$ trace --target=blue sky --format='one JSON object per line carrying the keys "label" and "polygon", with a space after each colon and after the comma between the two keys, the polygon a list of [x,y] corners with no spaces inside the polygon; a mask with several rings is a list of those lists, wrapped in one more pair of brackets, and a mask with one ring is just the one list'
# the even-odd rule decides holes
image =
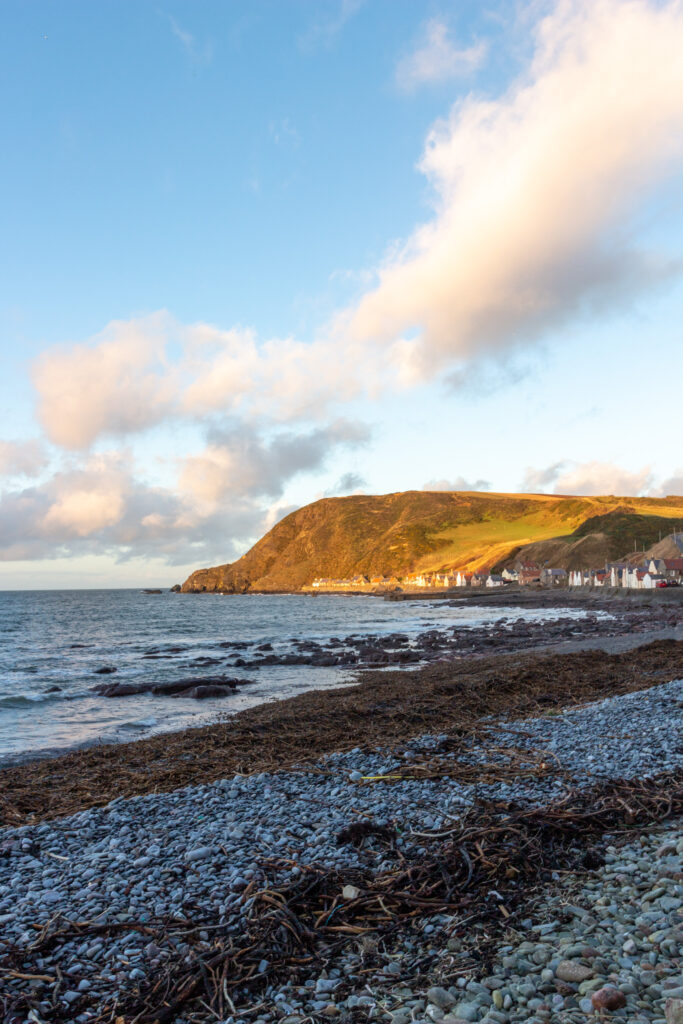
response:
{"label": "blue sky", "polygon": [[683,20],[679,4],[615,0],[520,5],[363,0],[23,3],[7,0],[0,64],[1,127],[0,352],[2,357],[0,447],[0,587],[131,585],[175,582],[197,565],[230,560],[288,509],[331,493],[449,486],[587,493],[682,493],[680,384],[683,92],[679,58]]}

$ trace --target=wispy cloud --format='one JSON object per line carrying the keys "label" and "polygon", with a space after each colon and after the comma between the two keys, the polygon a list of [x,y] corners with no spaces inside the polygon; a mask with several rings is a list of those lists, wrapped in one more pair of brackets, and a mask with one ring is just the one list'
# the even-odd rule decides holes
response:
{"label": "wispy cloud", "polygon": [[579,463],[568,460],[562,460],[542,469],[527,469],[521,488],[523,492],[540,493],[551,491],[556,494],[634,496],[659,493],[651,467],[647,466],[635,471],[629,470],[611,463],[595,461]]}
{"label": "wispy cloud", "polygon": [[290,117],[285,117],[278,121],[272,121],[269,125],[269,132],[270,136],[276,145],[286,144],[297,147],[301,142],[301,138],[300,134],[291,121]]}
{"label": "wispy cloud", "polygon": [[424,484],[422,488],[423,491],[446,492],[450,492],[463,491],[467,492],[474,491],[486,491],[491,489],[491,482],[484,479],[468,480],[461,476],[451,479],[433,479]]}
{"label": "wispy cloud", "polygon": [[193,63],[197,64],[206,65],[210,63],[213,57],[213,45],[209,42],[199,43],[194,34],[182,27],[174,16],[168,14],[169,25],[173,34],[179,41],[182,45],[186,53]]}
{"label": "wispy cloud", "polygon": [[393,247],[358,303],[340,313],[310,345],[290,337],[261,339],[249,328],[222,329],[209,324],[182,325],[164,313],[111,324],[95,340],[45,353],[34,369],[41,420],[51,441],[72,448],[86,447],[103,435],[134,433],[172,416],[243,415],[299,420],[336,415],[348,400],[445,376],[452,386],[470,386],[473,366],[504,364],[560,325],[604,307],[628,305],[638,293],[679,269],[676,261],[638,246],[632,234],[632,217],[654,193],[665,177],[683,166],[683,10],[678,0],[657,7],[642,0],[560,0],[554,11],[536,25],[534,54],[530,65],[499,99],[484,101],[469,97],[431,130],[420,166],[435,188],[435,214],[404,243]]}
{"label": "wispy cloud", "polygon": [[333,497],[345,495],[364,493],[367,486],[367,481],[359,474],[352,471],[348,471],[341,476],[333,485],[324,492],[324,497]]}
{"label": "wispy cloud", "polygon": [[329,46],[350,19],[354,17],[364,4],[366,0],[327,0],[322,4],[318,5],[318,13],[316,18],[306,31],[299,38],[299,44],[303,50],[315,49],[321,46]]}
{"label": "wispy cloud", "polygon": [[482,66],[488,54],[488,44],[483,40],[466,47],[459,47],[450,37],[449,29],[445,22],[438,18],[432,18],[424,25],[420,41],[415,49],[400,60],[397,65],[395,75],[396,84],[401,91],[411,92],[423,85],[436,84],[471,75]]}

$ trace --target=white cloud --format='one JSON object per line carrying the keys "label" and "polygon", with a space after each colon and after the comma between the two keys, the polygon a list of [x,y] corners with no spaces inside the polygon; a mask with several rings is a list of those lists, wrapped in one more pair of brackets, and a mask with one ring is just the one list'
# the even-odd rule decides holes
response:
{"label": "white cloud", "polygon": [[162,557],[170,563],[181,564],[198,561],[219,561],[239,553],[242,544],[253,540],[260,534],[264,520],[264,510],[258,502],[236,493],[224,507],[203,515],[187,497],[164,488],[152,487],[137,477],[130,456],[119,452],[107,452],[87,459],[80,464],[56,471],[41,485],[6,492],[0,495],[0,561],[69,557],[90,554],[109,554],[122,561],[141,556],[149,558]]}
{"label": "white cloud", "polygon": [[600,495],[635,496],[654,493],[654,477],[650,466],[636,471],[631,471],[610,463],[595,461],[584,463],[562,461],[540,470],[529,468],[526,473],[521,490],[525,492],[542,493],[552,488],[552,492],[556,494],[591,496]]}
{"label": "white cloud", "polygon": [[532,467],[527,467],[521,489],[523,492],[542,493],[553,485],[567,465],[566,461],[562,460],[542,469],[536,469]]}
{"label": "white cloud", "polygon": [[30,477],[37,476],[47,464],[47,454],[43,445],[40,441],[33,439],[19,441],[15,440],[9,441],[0,440],[0,476],[23,476]]}
{"label": "white cloud", "polygon": [[84,343],[47,350],[33,368],[39,418],[51,442],[71,450],[86,449],[103,437],[120,437],[140,433],[165,420],[184,418],[201,421],[214,416],[236,416],[252,423],[316,420],[328,416],[330,408],[346,403],[362,391],[372,392],[388,386],[392,369],[383,352],[358,343],[324,339],[307,344],[290,338],[259,340],[252,330],[241,328],[222,330],[205,322],[185,326],[163,310],[150,315],[110,323],[101,333]]}
{"label": "white cloud", "polygon": [[480,478],[471,482],[460,475],[452,480],[444,479],[437,479],[431,480],[424,484],[421,490],[425,491],[450,492],[461,491],[469,492],[472,491],[485,491],[490,490],[491,482]]}
{"label": "white cloud", "polygon": [[560,0],[551,14],[537,23],[532,64],[499,99],[466,98],[430,131],[420,167],[435,189],[435,216],[386,259],[377,282],[342,323],[353,337],[370,343],[411,339],[402,349],[406,365],[416,379],[431,377],[448,366],[527,345],[557,325],[610,303],[629,301],[634,294],[671,271],[671,261],[637,249],[628,235],[632,215],[669,172],[680,168],[683,155],[683,10],[678,0],[657,6],[641,0]]}
{"label": "white cloud", "polygon": [[369,437],[367,429],[363,426],[341,421],[326,427],[304,432],[282,432],[267,441],[243,425],[226,431],[214,431],[205,450],[184,460],[180,480],[180,489],[203,509],[214,510],[233,493],[254,498],[280,498],[287,482],[301,473],[321,469],[333,449],[340,447],[353,447],[366,443]]}
{"label": "white cloud", "polygon": [[671,476],[663,481],[660,486],[659,491],[661,496],[683,496],[683,468],[677,468]]}
{"label": "white cloud", "polygon": [[168,315],[162,312],[150,316],[126,321],[113,321],[88,345],[54,348],[43,353],[34,364],[33,380],[38,396],[38,415],[47,436],[56,444],[71,450],[87,447],[102,434],[122,435],[144,430],[171,413],[174,390],[173,374],[166,361],[165,351],[170,323]]}
{"label": "white cloud", "polygon": [[339,421],[305,432],[284,431],[267,437],[243,424],[221,432],[214,430],[204,451],[180,461],[178,485],[174,488],[153,487],[140,478],[129,452],[109,451],[69,461],[65,468],[57,470],[39,485],[8,491],[0,496],[0,561],[108,553],[123,561],[137,556],[164,557],[171,563],[224,561],[241,553],[245,544],[256,539],[292,507],[278,505],[288,482],[299,474],[320,469],[334,449],[362,445],[369,439],[365,426]]}
{"label": "white cloud", "polygon": [[409,92],[424,84],[432,84],[470,75],[481,66],[486,57],[488,49],[486,42],[481,41],[468,47],[460,48],[450,40],[448,26],[440,18],[431,18],[424,27],[422,39],[415,50],[400,60],[396,69],[396,83],[400,90]]}

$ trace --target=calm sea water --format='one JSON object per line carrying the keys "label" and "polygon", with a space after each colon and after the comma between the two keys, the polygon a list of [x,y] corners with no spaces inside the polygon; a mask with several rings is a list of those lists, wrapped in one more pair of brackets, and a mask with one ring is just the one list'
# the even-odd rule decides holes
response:
{"label": "calm sea water", "polygon": [[[296,596],[147,595],[135,590],[0,592],[0,764],[14,761],[18,755],[76,746],[95,741],[114,742],[205,723],[219,716],[310,689],[343,685],[352,675],[340,669],[274,666],[254,671],[217,666],[197,667],[192,661],[201,656],[227,656],[231,653],[218,646],[223,641],[271,642],[276,650],[290,651],[292,639],[311,638],[319,641],[356,634],[416,633],[430,627],[470,623],[475,626],[505,616],[540,618],[571,614],[567,611],[464,607],[448,607],[420,602],[388,602],[368,596]],[[228,698],[203,701],[147,695],[109,699],[92,694],[91,688],[101,682],[163,681],[212,673],[245,676],[257,681]],[[144,659],[145,652],[171,646],[183,648],[180,652],[157,660]],[[113,676],[97,676],[96,669],[112,665],[118,670]],[[45,692],[56,685],[60,692]]]}

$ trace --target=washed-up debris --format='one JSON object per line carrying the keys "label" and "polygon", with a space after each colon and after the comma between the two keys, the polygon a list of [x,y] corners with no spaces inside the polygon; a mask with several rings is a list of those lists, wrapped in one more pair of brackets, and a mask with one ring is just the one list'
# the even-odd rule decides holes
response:
{"label": "washed-up debris", "polygon": [[[541,807],[523,808],[498,802],[476,805],[465,814],[446,842],[435,844],[433,853],[419,860],[402,858],[393,869],[373,875],[359,869],[340,872],[306,864],[297,878],[284,880],[292,864],[275,858],[262,864],[270,883],[251,881],[240,896],[238,928],[234,914],[226,919],[169,919],[99,923],[95,921],[66,921],[58,915],[41,928],[31,946],[11,951],[0,960],[0,978],[41,975],[40,958],[57,943],[72,940],[82,943],[116,930],[142,931],[168,956],[149,977],[132,978],[127,988],[101,1001],[84,992],[67,998],[67,980],[60,975],[43,982],[52,1010],[40,1018],[64,1024],[88,1009],[97,1024],[121,1019],[124,1024],[170,1024],[179,1016],[202,1008],[221,1021],[239,1006],[254,1006],[268,984],[306,972],[338,953],[351,938],[391,936],[405,930],[416,918],[440,912],[498,926],[515,918],[526,897],[555,870],[579,866],[587,850],[596,851],[604,834],[632,832],[683,812],[683,771],[641,780],[620,781],[568,792],[563,799]],[[39,1000],[28,990],[1,996],[6,1021],[26,1019]],[[359,891],[353,899],[344,898],[345,886]]]}

